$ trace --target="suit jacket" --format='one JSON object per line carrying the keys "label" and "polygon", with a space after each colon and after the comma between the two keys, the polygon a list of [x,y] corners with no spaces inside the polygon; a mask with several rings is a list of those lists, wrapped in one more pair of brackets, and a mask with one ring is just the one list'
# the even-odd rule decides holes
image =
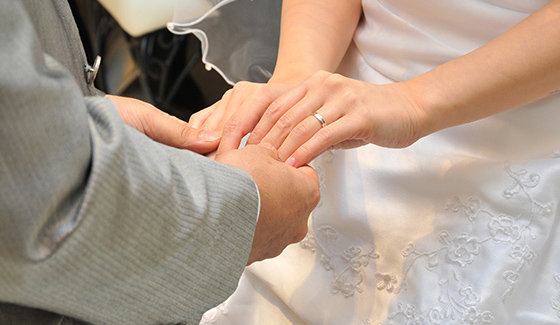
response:
{"label": "suit jacket", "polygon": [[122,122],[114,105],[86,83],[84,74],[85,56],[66,0],[0,0],[0,302],[0,322],[21,324],[68,323],[73,319],[98,324],[198,323],[204,311],[218,304],[234,291],[249,254],[259,208],[258,192],[252,179],[240,169],[217,163],[194,153],[165,146],[153,141]]}

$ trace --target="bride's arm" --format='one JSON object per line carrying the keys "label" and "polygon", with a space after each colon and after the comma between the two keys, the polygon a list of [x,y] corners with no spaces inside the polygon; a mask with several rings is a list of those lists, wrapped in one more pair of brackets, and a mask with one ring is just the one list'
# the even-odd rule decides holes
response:
{"label": "bride's arm", "polygon": [[[371,143],[387,147],[406,147],[422,137],[442,129],[488,117],[540,98],[560,87],[560,0],[554,0],[500,36],[475,51],[448,62],[424,74],[404,82],[384,85],[376,85],[324,72],[318,73],[297,88],[281,97],[270,106],[286,114],[266,121],[270,117],[267,112],[253,133],[261,136],[260,140],[268,142],[279,148],[279,156],[293,166],[300,166],[328,148],[349,148]],[[325,119],[329,126],[322,128],[316,119],[308,115],[317,110]]]}
{"label": "bride's arm", "polygon": [[292,84],[301,82],[320,70],[333,71],[337,68],[351,41],[362,12],[361,0],[283,0],[280,40],[277,62],[271,82],[289,80]]}
{"label": "bride's arm", "polygon": [[452,126],[470,122],[519,106],[544,96],[560,87],[560,0],[554,0],[509,30],[480,48],[459,58],[448,62],[424,74],[405,83],[411,91],[421,110],[425,114],[420,132],[421,136]]}

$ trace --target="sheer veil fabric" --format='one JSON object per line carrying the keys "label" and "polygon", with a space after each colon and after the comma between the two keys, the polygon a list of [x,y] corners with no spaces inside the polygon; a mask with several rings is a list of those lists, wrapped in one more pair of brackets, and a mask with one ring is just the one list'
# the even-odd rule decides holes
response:
{"label": "sheer veil fabric", "polygon": [[[310,231],[302,242],[288,247],[279,257],[252,265],[245,270],[237,290],[227,301],[206,313],[202,323],[209,324],[560,324],[560,155],[560,93],[556,92],[530,104],[486,119],[452,128],[431,135],[404,149],[386,149],[371,145],[352,150],[327,152],[312,162],[320,176],[322,198],[310,221]],[[476,49],[545,5],[548,1],[526,0],[420,0],[363,0],[364,15],[339,71],[345,75],[374,83],[398,82],[416,76],[446,61]],[[250,79],[251,62],[259,61],[267,51],[245,47],[237,53],[221,42],[230,38],[223,34],[216,48],[225,57],[210,63],[225,74],[229,81]],[[219,1],[207,14],[187,28],[196,33],[206,33],[209,41],[205,51],[212,52],[211,31],[201,28],[205,21],[226,16],[226,9],[233,3],[246,6],[249,13],[257,2],[277,8],[280,1]],[[217,33],[233,30],[240,20],[222,18],[213,24],[224,24]],[[263,25],[248,26],[256,32],[275,19],[264,9]]]}
{"label": "sheer veil fabric", "polygon": [[219,72],[228,83],[232,84],[242,80],[257,82],[266,82],[272,74],[276,60],[276,55],[278,44],[281,6],[282,2],[277,0],[177,0],[176,8],[173,22],[168,24],[168,29],[175,34],[185,34],[192,33],[200,40],[203,54],[203,61],[208,68],[212,68]]}

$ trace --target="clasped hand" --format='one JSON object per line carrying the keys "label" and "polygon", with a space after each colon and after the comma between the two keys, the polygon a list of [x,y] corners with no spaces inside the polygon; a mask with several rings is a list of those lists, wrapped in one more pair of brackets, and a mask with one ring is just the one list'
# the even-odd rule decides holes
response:
{"label": "clasped hand", "polygon": [[[124,121],[155,140],[171,146],[187,149],[204,154],[217,150],[215,160],[241,168],[251,175],[258,186],[261,198],[261,211],[248,264],[280,254],[285,247],[302,239],[306,233],[308,216],[319,201],[319,186],[317,174],[306,164],[327,149],[348,149],[371,143],[386,147],[406,147],[424,135],[421,130],[428,120],[427,115],[415,100],[415,94],[403,83],[376,85],[326,72],[318,72],[296,87],[293,83],[270,82],[265,84],[241,82],[226,93],[222,99],[212,106],[193,115],[188,123],[172,117],[143,102],[112,96]],[[240,150],[232,150],[238,148],[242,138],[249,132],[248,146]],[[326,126],[313,116],[312,112],[318,112],[325,120]]]}
{"label": "clasped hand", "polygon": [[[320,198],[318,177],[314,170],[307,165],[297,169],[287,165],[279,160],[276,149],[270,145],[264,143],[259,145],[249,145],[240,150],[223,150],[214,157],[216,161],[241,168],[251,176],[257,185],[260,196],[260,213],[253,240],[252,249],[249,256],[248,264],[279,255],[287,245],[301,241],[307,232],[307,223],[309,215],[318,203]],[[167,145],[190,150],[200,153],[206,153],[214,150],[218,145],[221,132],[214,130],[202,130],[194,128],[190,125],[157,109],[148,103],[130,98],[115,96],[108,96],[115,104],[124,122],[156,141],[161,142]]]}
{"label": "clasped hand", "polygon": [[[224,131],[218,152],[236,148],[244,135],[251,132],[247,144],[268,143],[278,149],[278,157],[292,166],[299,167],[308,163],[316,156],[328,149],[350,149],[370,143],[385,147],[398,148],[409,146],[422,136],[422,126],[427,120],[426,115],[416,101],[413,92],[403,83],[377,85],[322,71],[317,73],[296,87],[290,87],[285,84],[251,84],[245,83],[235,86],[227,97],[211,107],[193,115],[190,122],[203,129]],[[311,114],[316,111],[325,119],[326,127],[322,126],[319,120]]]}

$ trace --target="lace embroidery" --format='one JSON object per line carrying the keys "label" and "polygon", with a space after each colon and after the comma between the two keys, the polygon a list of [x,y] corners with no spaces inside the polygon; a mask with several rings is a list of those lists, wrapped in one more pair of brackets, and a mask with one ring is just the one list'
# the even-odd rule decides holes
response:
{"label": "lace embroidery", "polygon": [[[486,207],[479,197],[472,196],[465,200],[455,197],[445,205],[445,209],[455,213],[463,213],[471,226],[470,230],[454,233],[450,230],[441,230],[437,238],[441,245],[431,250],[423,250],[410,243],[402,252],[405,262],[400,286],[398,277],[393,274],[367,268],[370,260],[379,258],[374,246],[351,246],[344,250],[337,250],[335,245],[339,239],[339,233],[331,226],[314,227],[313,231],[318,235],[311,233],[299,244],[303,248],[319,254],[319,260],[326,271],[332,272],[331,293],[349,297],[364,290],[360,285],[369,272],[374,271],[376,290],[396,294],[407,289],[407,278],[414,265],[422,262],[425,269],[432,272],[443,267],[449,270],[451,275],[448,280],[440,280],[439,284],[442,292],[438,298],[439,304],[432,305],[424,310],[418,310],[414,304],[397,301],[396,308],[387,318],[387,324],[443,324],[451,321],[466,324],[491,324],[495,318],[490,311],[482,310],[479,305],[480,298],[475,292],[475,287],[460,280],[455,268],[465,268],[472,264],[483,251],[491,249],[491,245],[507,247],[508,251],[505,256],[515,262],[513,268],[504,270],[501,274],[507,288],[502,293],[502,302],[511,295],[520,279],[524,266],[531,264],[537,254],[533,242],[538,237],[533,225],[539,220],[551,216],[555,210],[553,202],[542,204],[531,195],[530,189],[537,187],[541,179],[538,174],[530,173],[525,169],[515,170],[507,162],[503,169],[512,181],[502,192],[503,199],[522,203],[525,208],[520,209],[513,214],[497,213]],[[551,305],[560,318],[560,290],[556,297],[551,298]],[[374,324],[368,317],[362,320],[367,324]],[[560,283],[560,274],[554,279]]]}
{"label": "lace embroidery", "polygon": [[374,275],[377,281],[377,285],[376,286],[378,290],[385,290],[388,292],[393,292],[398,281],[395,275],[391,274],[383,274],[378,272]]}
{"label": "lace embroidery", "polygon": [[[346,249],[339,251],[336,244],[339,236],[337,231],[333,228],[329,226],[323,226],[315,230],[318,231],[317,237],[310,233],[300,243],[300,247],[319,253],[319,259],[325,270],[333,273],[333,278],[330,285],[330,292],[333,294],[341,294],[348,298],[354,295],[355,292],[362,292],[361,284],[363,280],[366,267],[369,265],[371,259],[377,259],[378,256],[373,245],[366,248],[353,245]],[[384,289],[391,290],[391,279],[385,284]]]}
{"label": "lace embroidery", "polygon": [[472,263],[477,255],[481,252],[481,245],[491,239],[480,240],[466,233],[462,233],[452,238],[446,230],[439,233],[439,240],[443,245],[441,248],[427,252],[419,252],[411,242],[403,252],[403,257],[412,257],[412,260],[403,273],[403,281],[400,287],[397,288],[396,293],[407,289],[407,283],[406,279],[410,271],[418,259],[422,258],[426,258],[425,268],[430,271],[439,265],[440,253],[444,253],[445,260],[451,264],[455,264],[461,267],[464,267]]}
{"label": "lace embroidery", "polygon": [[463,285],[453,290],[450,289],[452,284],[460,282],[459,276],[453,272],[453,275],[449,279],[440,281],[439,284],[442,292],[438,298],[439,304],[430,306],[425,311],[417,311],[416,305],[410,304],[397,303],[397,311],[388,316],[388,325],[399,324],[444,324],[450,321],[458,321],[463,324],[489,324],[493,323],[494,317],[490,311],[481,311],[478,306],[480,298],[474,291],[472,285]]}
{"label": "lace embroidery", "polygon": [[426,270],[431,271],[438,266],[443,255],[447,262],[463,268],[471,264],[479,254],[485,244],[491,241],[496,244],[511,246],[510,257],[518,261],[516,268],[502,273],[502,277],[509,285],[501,297],[504,302],[512,293],[519,279],[519,273],[523,266],[530,263],[536,255],[528,244],[530,238],[535,240],[536,236],[532,231],[531,227],[536,217],[549,217],[553,211],[553,203],[540,204],[529,194],[528,189],[536,187],[540,181],[540,176],[536,174],[530,174],[524,169],[517,172],[512,170],[510,164],[506,162],[504,170],[514,182],[501,193],[505,199],[522,198],[528,203],[528,211],[520,211],[519,215],[514,217],[506,214],[496,214],[482,207],[480,199],[472,196],[465,201],[456,196],[444,207],[456,213],[462,211],[467,217],[470,223],[481,222],[487,222],[489,234],[486,238],[480,238],[466,232],[453,236],[447,231],[440,231],[438,238],[442,246],[437,249],[425,252],[418,251],[413,243],[403,250],[403,257],[411,259],[403,274],[403,279],[400,286],[396,288],[395,293],[406,290],[408,274],[417,261],[424,258]]}
{"label": "lace embroidery", "polygon": [[[427,252],[418,252],[412,242],[403,252],[403,257],[412,258],[412,262],[404,272],[402,288],[406,288],[406,278],[409,271],[419,258],[425,258],[425,268],[431,272],[439,263],[440,255],[443,251],[447,262],[463,267],[471,264],[487,243],[493,243],[497,245],[507,245],[511,247],[509,257],[518,262],[515,269],[503,271],[502,276],[509,286],[502,296],[503,302],[511,294],[519,280],[520,272],[524,265],[529,264],[537,256],[529,244],[530,240],[537,238],[531,228],[536,218],[550,216],[553,211],[553,203],[540,204],[529,194],[528,189],[536,187],[540,181],[540,176],[536,174],[529,174],[524,169],[518,172],[513,171],[509,164],[505,164],[505,170],[514,183],[503,191],[503,197],[507,199],[523,197],[528,203],[528,211],[522,211],[515,217],[503,214],[495,214],[483,208],[479,198],[471,197],[464,202],[458,197],[453,198],[446,207],[454,212],[462,211],[471,223],[477,222],[487,222],[489,236],[484,239],[480,239],[465,232],[453,237],[446,231],[440,232],[439,239],[443,246],[438,249]],[[471,285],[466,285],[459,290],[458,295],[452,295],[449,289],[449,281],[441,281],[439,285],[446,285],[444,293],[438,300],[443,304],[439,306],[431,306],[427,311],[417,312],[414,305],[401,303],[397,304],[397,311],[388,317],[390,321],[401,318],[398,323],[414,324],[428,321],[432,324],[440,324],[445,320],[454,320],[459,319],[462,324],[489,324],[493,322],[493,314],[489,311],[481,311],[476,305],[479,300]],[[552,307],[560,317],[560,291],[557,297],[551,299]],[[453,270],[454,280],[459,279]],[[560,276],[555,279],[560,283]]]}
{"label": "lace embroidery", "polygon": [[[540,181],[540,176],[536,174],[527,175],[527,171],[523,169],[519,172],[515,172],[511,169],[509,164],[506,164],[505,170],[514,181],[514,183],[511,187],[504,191],[503,196],[507,199],[511,199],[517,194],[522,195],[528,199],[530,210],[529,219],[525,224],[521,223],[514,226],[514,219],[510,217],[504,217],[500,219],[509,219],[499,227],[499,234],[509,235],[506,242],[514,244],[510,256],[519,262],[515,270],[508,270],[503,273],[503,276],[509,284],[508,288],[501,298],[504,302],[508,296],[511,295],[519,279],[519,272],[525,264],[530,264],[536,255],[531,248],[526,244],[520,244],[522,238],[525,243],[529,240],[521,237],[529,237],[535,240],[536,236],[532,231],[531,227],[536,216],[541,217],[547,217],[551,215],[552,211],[552,203],[542,205],[535,201],[526,189],[537,187]],[[497,241],[497,234],[492,238]],[[531,236],[525,236],[526,233]]]}

